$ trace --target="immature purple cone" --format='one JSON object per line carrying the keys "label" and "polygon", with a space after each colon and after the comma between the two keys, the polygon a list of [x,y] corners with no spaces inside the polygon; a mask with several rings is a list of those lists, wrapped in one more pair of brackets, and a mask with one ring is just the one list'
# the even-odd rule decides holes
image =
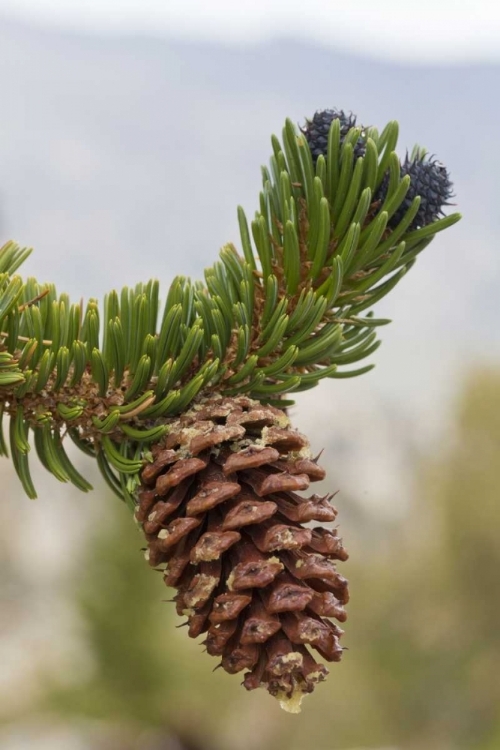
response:
{"label": "immature purple cone", "polygon": [[291,427],[287,415],[277,407],[265,406],[245,396],[227,397],[215,395],[198,402],[186,413],[171,422],[169,434],[152,451],[152,461],[144,468],[136,517],[145,532],[148,548],[146,555],[152,567],[165,565],[165,585],[177,588],[175,599],[178,614],[187,617],[190,637],[206,634],[205,643],[208,654],[221,658],[221,666],[229,673],[245,672],[243,684],[249,691],[263,685],[288,710],[299,711],[300,699],[328,675],[328,670],[314,659],[308,648],[314,649],[326,661],[339,661],[343,653],[339,641],[343,631],[328,618],[347,619],[343,606],[348,600],[347,580],[337,572],[334,560],[347,560],[347,554],[335,530],[302,525],[335,521],[337,513],[328,496],[301,497],[298,493],[308,488],[311,481],[323,480],[325,473],[311,456],[308,440]]}
{"label": "immature purple cone", "polygon": [[[329,130],[332,122],[337,119],[340,121],[340,138],[342,142],[350,129],[356,126],[356,116],[351,113],[348,116],[343,110],[331,109],[317,111],[314,115],[312,120],[306,119],[306,126],[300,129],[307,141],[313,158],[314,164],[320,155],[327,156]],[[365,152],[365,143],[359,139],[354,148],[354,153],[355,157],[363,156]]]}
{"label": "immature purple cone", "polygon": [[[409,228],[413,230],[430,224],[443,215],[443,207],[449,205],[449,200],[453,194],[453,186],[450,180],[446,167],[436,159],[426,157],[411,159],[407,154],[405,160],[401,165],[401,178],[410,174],[411,181],[410,186],[404,200],[398,209],[389,220],[388,226],[395,228],[404,217],[413,200],[418,194],[422,199],[417,213]],[[390,175],[386,174],[374,199],[383,201],[386,197]]]}

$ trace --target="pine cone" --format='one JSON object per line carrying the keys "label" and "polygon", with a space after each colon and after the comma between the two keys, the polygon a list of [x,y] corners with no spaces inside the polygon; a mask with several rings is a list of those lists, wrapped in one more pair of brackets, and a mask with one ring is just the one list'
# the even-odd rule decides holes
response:
{"label": "pine cone", "polygon": [[188,412],[171,422],[168,435],[152,449],[152,460],[143,470],[136,518],[143,527],[148,543],[147,558],[153,568],[166,563],[165,584],[178,590],[175,600],[179,615],[187,616],[191,638],[206,632],[207,653],[221,658],[221,666],[231,674],[246,670],[243,685],[250,690],[263,685],[287,710],[298,711],[303,693],[310,693],[329,671],[316,662],[306,647],[312,647],[327,661],[339,661],[343,651],[338,641],[343,631],[327,618],[347,619],[343,606],[348,600],[347,580],[337,572],[334,560],[347,560],[347,555],[335,530],[302,525],[311,522],[334,522],[337,513],[328,496],[304,498],[297,493],[307,489],[311,481],[323,480],[325,473],[311,456],[308,440],[291,427],[285,412],[243,396],[233,397],[212,396],[195,404]]}
{"label": "pine cone", "polygon": [[[328,140],[330,127],[333,121],[337,119],[340,121],[340,138],[342,142],[350,129],[356,126],[356,116],[351,113],[348,115],[343,110],[329,109],[316,112],[311,120],[306,119],[306,126],[300,129],[308,142],[314,164],[320,155],[327,156]],[[354,154],[356,158],[364,155],[366,150],[364,141],[360,138],[354,146]]]}
{"label": "pine cone", "polygon": [[[438,160],[425,157],[412,159],[407,154],[405,160],[401,165],[400,178],[410,175],[411,181],[408,191],[401,205],[389,220],[388,226],[395,228],[404,217],[413,200],[418,195],[422,198],[418,211],[409,228],[411,230],[423,227],[433,222],[443,214],[443,207],[449,205],[449,200],[453,193],[453,186],[450,180],[446,167]],[[382,201],[386,198],[389,182],[389,174],[387,172],[374,199]]]}

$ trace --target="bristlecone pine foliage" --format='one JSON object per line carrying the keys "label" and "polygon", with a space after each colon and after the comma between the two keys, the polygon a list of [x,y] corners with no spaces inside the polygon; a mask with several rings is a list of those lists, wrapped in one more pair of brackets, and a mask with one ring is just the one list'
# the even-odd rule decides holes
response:
{"label": "bristlecone pine foliage", "polygon": [[325,475],[306,438],[291,426],[286,410],[293,402],[287,395],[316,386],[322,379],[353,377],[369,371],[374,365],[343,369],[371,355],[378,347],[377,328],[391,321],[374,317],[371,308],[401,280],[436,234],[458,221],[459,213],[438,219],[452,192],[447,170],[417,148],[402,166],[396,151],[398,124],[391,122],[381,131],[356,126],[356,117],[334,109],[317,112],[301,132],[287,119],[280,141],[273,135],[270,169],[264,168],[258,211],[249,228],[242,208],[238,209],[242,254],[230,243],[222,248],[219,261],[205,271],[205,282],[174,279],[160,314],[158,281],[107,294],[102,313],[93,299],[83,309],[53,287],[15,274],[30,252],[9,241],[0,251],[0,415],[9,419],[8,441],[0,428],[0,455],[9,455],[28,497],[36,497],[29,466],[31,444],[44,467],[62,482],[70,482],[83,491],[91,489],[64,450],[65,436],[96,461],[107,484],[128,505],[146,538],[148,564],[161,571],[192,637],[202,636],[206,649],[228,673],[240,673],[248,690],[263,686],[289,711],[299,711],[300,699],[328,674],[323,662],[338,661],[343,653],[339,641],[348,597],[347,581],[336,568],[347,556],[333,523],[337,513],[329,495],[311,494],[310,485]]}

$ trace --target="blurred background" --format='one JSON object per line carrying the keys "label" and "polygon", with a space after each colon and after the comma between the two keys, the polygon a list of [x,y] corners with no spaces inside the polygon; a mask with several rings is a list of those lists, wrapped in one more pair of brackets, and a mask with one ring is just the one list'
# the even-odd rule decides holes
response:
{"label": "blurred background", "polygon": [[0,0],[0,243],[12,238],[35,249],[23,272],[54,283],[75,298],[101,297],[111,289],[158,277],[165,292],[176,273],[198,277],[227,240],[239,245],[235,207],[240,202],[250,217],[257,206],[261,165],[269,160],[271,132],[279,133],[287,115],[300,124],[317,109],[336,107],[354,111],[362,124],[382,127],[391,119],[399,119],[401,156],[418,141],[449,167],[463,220],[432,242],[409,275],[375,311],[395,321],[383,331],[376,369],[359,379],[331,381],[299,397],[291,416],[322,454],[339,512],[340,527],[351,557],[343,570],[351,581],[352,600],[343,644],[350,648],[298,717],[287,715],[262,691],[248,693],[223,671],[180,628],[162,580],[143,563],[140,538],[126,510],[106,489],[91,462],[79,456],[80,467],[97,489],[84,496],[35,469],[39,500],[25,499],[9,462],[1,463],[0,548],[0,750],[369,750],[497,750],[500,746],[500,481],[500,355],[499,254],[500,10],[489,0],[355,3],[311,0],[304,4],[266,0]]}

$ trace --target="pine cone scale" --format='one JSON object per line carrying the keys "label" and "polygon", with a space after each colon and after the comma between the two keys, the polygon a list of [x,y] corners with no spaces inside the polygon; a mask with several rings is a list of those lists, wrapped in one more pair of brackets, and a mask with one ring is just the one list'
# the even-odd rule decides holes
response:
{"label": "pine cone scale", "polygon": [[281,629],[281,623],[279,619],[271,614],[265,607],[259,595],[255,596],[242,629],[241,640],[242,643],[264,643],[273,635]]}
{"label": "pine cone scale", "polygon": [[277,557],[272,557],[268,559],[263,558],[259,560],[255,559],[237,564],[227,580],[228,589],[236,591],[251,588],[263,588],[269,586],[283,569],[283,565]]}
{"label": "pine cone scale", "polygon": [[312,534],[311,530],[297,526],[293,526],[282,524],[270,524],[269,522],[261,524],[253,533],[252,538],[254,543],[259,551],[264,552],[271,552],[289,549],[299,549],[311,542]]}
{"label": "pine cone scale", "polygon": [[222,482],[210,482],[202,486],[200,492],[196,495],[187,503],[186,512],[188,515],[193,516],[206,512],[214,508],[219,504],[238,495],[241,489],[240,485],[234,482],[226,481]]}
{"label": "pine cone scale", "polygon": [[156,538],[158,541],[158,547],[164,552],[166,552],[173,547],[185,536],[195,528],[200,525],[201,520],[196,518],[179,518],[172,521],[167,527],[160,530]]}
{"label": "pine cone scale", "polygon": [[214,625],[237,618],[240,613],[252,600],[252,593],[247,594],[241,593],[224,593],[215,598],[209,620]]}
{"label": "pine cone scale", "polygon": [[277,504],[271,501],[265,501],[257,504],[251,495],[247,501],[246,499],[240,500],[242,494],[241,492],[237,503],[231,507],[224,519],[222,525],[222,530],[238,529],[246,526],[263,522],[274,516],[278,508]]}
{"label": "pine cone scale", "polygon": [[268,596],[266,604],[268,612],[272,614],[277,614],[290,611],[301,611],[307,607],[313,599],[314,595],[313,591],[305,586],[297,583],[289,582],[282,580],[276,587],[267,592]]}
{"label": "pine cone scale", "polygon": [[241,534],[234,531],[220,532],[215,531],[207,532],[202,535],[192,550],[190,556],[190,562],[196,564],[202,561],[210,561],[219,559],[223,553],[227,551],[230,547],[241,539]]}
{"label": "pine cone scale", "polygon": [[264,465],[271,464],[279,459],[280,454],[276,449],[269,446],[265,447],[263,446],[251,445],[246,449],[238,453],[234,453],[230,454],[224,464],[223,470],[225,475],[248,469],[257,468]]}
{"label": "pine cone scale", "polygon": [[199,458],[180,459],[167,473],[159,476],[156,482],[155,487],[157,495],[166,495],[170,489],[177,486],[184,480],[195,475],[203,469],[208,464],[208,457],[203,460]]}

